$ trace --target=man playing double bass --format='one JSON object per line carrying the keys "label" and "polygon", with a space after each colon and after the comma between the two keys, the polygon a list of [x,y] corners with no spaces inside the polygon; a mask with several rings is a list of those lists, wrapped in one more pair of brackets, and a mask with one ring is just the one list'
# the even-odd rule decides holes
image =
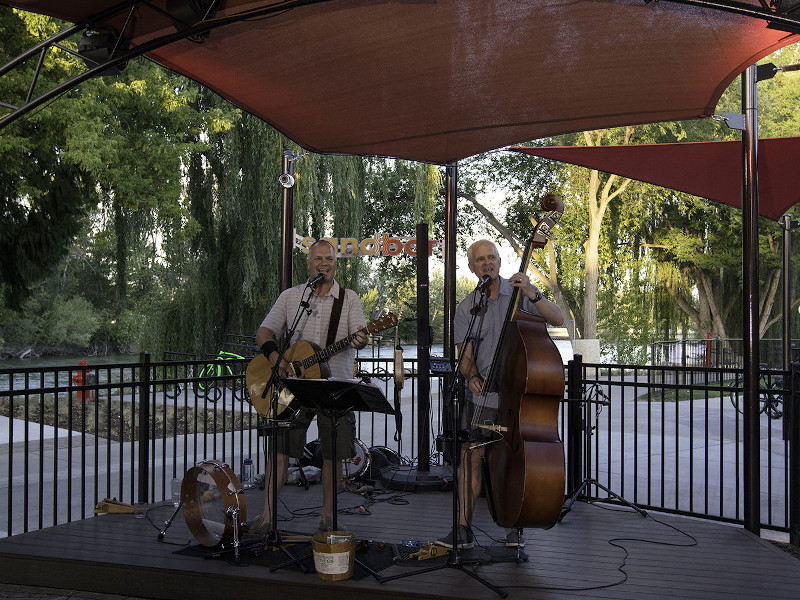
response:
{"label": "man playing double bass", "polygon": [[[477,401],[482,395],[484,383],[491,365],[503,326],[512,293],[512,287],[518,287],[522,295],[520,309],[542,317],[551,325],[562,325],[563,317],[558,306],[546,299],[524,273],[517,273],[506,279],[499,275],[501,260],[495,244],[487,240],[478,240],[469,247],[467,254],[469,268],[483,284],[486,296],[485,309],[476,311],[475,307],[479,304],[480,294],[477,289],[460,302],[456,309],[454,324],[454,338],[460,354],[464,353],[460,371],[467,383],[467,398],[461,414],[459,428],[467,437],[462,446],[458,496],[460,509],[459,516],[458,548],[467,550],[475,545],[471,524],[475,503],[481,487],[481,460],[486,448],[480,444],[490,438],[486,430],[470,428]],[[496,422],[499,395],[493,390],[487,390],[485,404],[481,406],[482,418]],[[506,529],[505,546],[524,547],[524,541],[518,531]],[[447,536],[435,542],[439,545],[452,549],[455,536],[452,530]],[[465,340],[473,311],[477,313],[469,340]]]}
{"label": "man playing double bass", "polygon": [[[309,306],[299,322],[291,344],[304,340],[324,348],[333,326],[336,340],[355,333],[349,349],[330,357],[328,364],[331,376],[341,378],[353,378],[355,351],[366,346],[369,337],[364,332],[365,320],[360,300],[354,291],[342,288],[334,279],[337,263],[337,258],[333,247],[327,240],[319,240],[310,246],[307,262],[310,282],[321,276],[309,299]],[[334,465],[331,450],[333,418],[320,414],[316,415],[323,457],[322,479],[323,501],[319,530],[331,530],[333,521],[333,479],[342,472],[341,459],[352,458],[354,452],[355,418],[352,411],[338,420],[336,457],[338,465]],[[249,531],[253,533],[268,533],[272,527],[272,494],[278,495],[288,471],[288,456],[300,458],[303,452],[307,430],[316,411],[301,407],[288,433],[276,435],[278,487],[272,491],[272,460],[268,461],[265,480],[267,485],[264,514],[249,522]],[[256,341],[271,364],[278,360],[280,350],[275,337],[284,335],[292,322],[308,284],[300,285],[284,290],[256,332]],[[283,359],[279,367],[279,375],[283,378],[287,377],[289,366]],[[332,315],[338,314],[338,322],[331,325]],[[338,297],[340,304],[339,311],[333,308]]]}

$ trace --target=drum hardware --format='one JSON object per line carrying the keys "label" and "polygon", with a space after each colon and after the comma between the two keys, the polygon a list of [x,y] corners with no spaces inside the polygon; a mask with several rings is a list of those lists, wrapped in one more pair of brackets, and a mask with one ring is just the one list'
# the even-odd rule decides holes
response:
{"label": "drum hardware", "polygon": [[239,520],[239,517],[241,513],[240,509],[236,506],[230,506],[226,511],[226,516],[233,521],[234,525],[233,531],[234,539],[233,543],[234,555],[234,562],[238,565],[240,561],[239,548],[240,543],[239,536],[239,528],[241,524]]}
{"label": "drum hardware", "polygon": [[157,539],[158,542],[163,542],[166,532],[172,524],[179,511],[183,508],[183,503],[181,502],[175,509],[171,516],[165,522],[163,527],[158,534]]}

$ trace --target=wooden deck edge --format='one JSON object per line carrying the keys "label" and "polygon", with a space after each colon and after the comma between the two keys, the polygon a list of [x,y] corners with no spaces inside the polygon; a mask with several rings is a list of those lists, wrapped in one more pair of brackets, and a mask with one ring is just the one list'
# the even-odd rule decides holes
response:
{"label": "wooden deck edge", "polygon": [[440,599],[441,596],[388,588],[371,578],[355,582],[348,581],[327,582],[313,576],[303,576],[304,581],[271,579],[203,573],[199,571],[186,571],[121,565],[115,564],[4,553],[0,553],[0,583],[73,590],[164,600],[185,600],[189,595],[195,600],[216,600],[229,597],[234,589],[237,597],[261,597],[267,589],[274,597],[301,597],[304,593],[313,595],[316,600],[375,600],[376,596],[382,598],[419,598]]}
{"label": "wooden deck edge", "polygon": [[764,547],[769,549],[777,556],[782,556],[781,560],[788,560],[787,564],[791,564],[796,566],[797,559],[789,553],[779,548],[769,540],[765,539],[758,535],[742,527],[737,529],[737,531],[746,537],[754,541]]}

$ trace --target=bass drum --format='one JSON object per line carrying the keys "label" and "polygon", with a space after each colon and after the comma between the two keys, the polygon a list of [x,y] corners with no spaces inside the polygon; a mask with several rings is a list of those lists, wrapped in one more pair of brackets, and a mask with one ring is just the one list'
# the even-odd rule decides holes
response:
{"label": "bass drum", "polygon": [[[367,446],[359,439],[354,439],[354,457],[344,460],[343,465],[342,478],[348,480],[359,478],[370,468],[371,460],[370,452]],[[321,440],[317,439],[307,444],[304,448],[303,457],[301,460],[301,466],[311,465],[321,469],[323,462]]]}
{"label": "bass drum", "polygon": [[247,520],[244,492],[241,483],[227,464],[214,460],[208,460],[191,467],[185,474],[181,487],[182,513],[191,533],[200,544],[210,547],[231,543],[234,538],[234,515],[238,513],[238,525]]}

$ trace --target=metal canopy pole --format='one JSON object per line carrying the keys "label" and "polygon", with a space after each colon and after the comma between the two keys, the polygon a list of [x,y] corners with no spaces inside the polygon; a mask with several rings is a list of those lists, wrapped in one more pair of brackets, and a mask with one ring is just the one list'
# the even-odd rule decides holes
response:
{"label": "metal canopy pole", "polygon": [[282,186],[282,216],[281,249],[281,271],[280,290],[283,291],[292,286],[292,252],[294,244],[294,216],[293,205],[294,183],[294,154],[290,149],[283,152],[282,165],[282,174],[279,179]]}
{"label": "metal canopy pole", "polygon": [[791,235],[793,223],[789,214],[784,214],[780,223],[783,229],[782,283],[783,303],[783,370],[787,372],[791,369],[791,284],[790,280],[791,258]]}
{"label": "metal canopy pole", "polygon": [[428,223],[418,223],[416,229],[417,297],[417,344],[418,374],[418,406],[417,419],[418,451],[418,473],[430,473],[430,359],[429,292],[428,245]]}
{"label": "metal canopy pole", "polygon": [[744,129],[742,135],[743,186],[743,291],[744,397],[744,528],[755,534],[760,534],[760,442],[759,413],[759,372],[760,364],[759,331],[758,224],[757,138],[758,130],[756,65],[751,65],[742,75],[742,104],[744,116]]}
{"label": "metal canopy pole", "polygon": [[457,195],[457,163],[453,163],[446,166],[445,230],[444,239],[444,328],[443,336],[444,348],[444,355],[452,359],[455,358],[454,337],[452,326],[456,305],[456,282],[457,278],[456,267]]}

